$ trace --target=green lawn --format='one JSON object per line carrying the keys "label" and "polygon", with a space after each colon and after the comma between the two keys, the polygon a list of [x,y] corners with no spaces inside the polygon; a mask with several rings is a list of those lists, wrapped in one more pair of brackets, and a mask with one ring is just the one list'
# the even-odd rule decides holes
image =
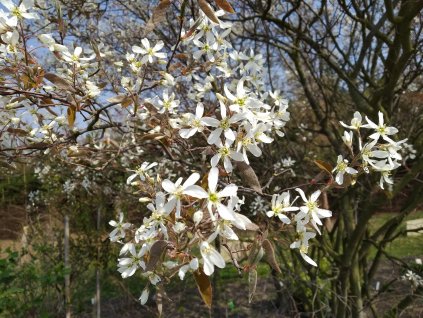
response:
{"label": "green lawn", "polygon": [[[395,257],[401,258],[414,256],[417,257],[423,257],[423,235],[413,237],[407,236],[401,236],[399,237],[391,243],[388,243],[386,250],[390,254]],[[372,218],[370,224],[370,228],[372,232],[373,232],[386,222],[386,221],[395,216],[395,214],[391,213],[379,213]],[[423,211],[417,211],[412,213],[406,217],[406,221],[416,219],[423,218]],[[405,229],[405,221],[401,225],[400,229]]]}

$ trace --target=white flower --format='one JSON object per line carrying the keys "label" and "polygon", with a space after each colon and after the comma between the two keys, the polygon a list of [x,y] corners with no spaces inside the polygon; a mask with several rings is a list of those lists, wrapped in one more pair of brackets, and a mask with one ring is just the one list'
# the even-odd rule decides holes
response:
{"label": "white flower", "polygon": [[235,114],[231,117],[227,117],[226,106],[220,101],[220,106],[221,120],[215,119],[217,118],[205,117],[203,118],[203,122],[208,126],[217,128],[211,132],[207,140],[208,144],[217,144],[219,140],[223,131],[225,138],[235,142],[236,137],[235,132],[231,129],[231,125],[243,119],[245,117],[241,114]]}
{"label": "white flower", "polygon": [[403,146],[401,150],[404,156],[404,160],[412,159],[410,160],[412,160],[416,158],[417,151],[412,144],[406,143],[407,139],[405,139],[402,146]]}
{"label": "white flower", "polygon": [[124,216],[121,212],[119,216],[119,221],[117,222],[113,220],[109,221],[109,225],[110,225],[116,228],[109,234],[109,236],[111,241],[116,241],[120,239],[125,237],[126,233],[124,232],[131,227],[131,223],[123,223]]}
{"label": "white flower", "polygon": [[394,127],[387,127],[384,123],[383,113],[379,111],[378,114],[379,119],[379,123],[377,125],[366,116],[366,121],[367,119],[368,125],[364,127],[367,128],[374,129],[377,131],[368,137],[375,140],[378,140],[380,136],[381,137],[386,141],[390,143],[395,144],[395,143],[392,139],[388,137],[388,135],[392,135],[398,133],[398,129]]}
{"label": "white flower", "polygon": [[378,151],[375,147],[377,140],[372,140],[371,142],[367,143],[362,147],[360,147],[361,155],[365,165],[367,166],[367,164],[371,164],[375,161],[369,158],[372,158],[370,157],[382,158],[386,158],[386,152],[381,153],[383,152]]}
{"label": "white flower", "polygon": [[188,271],[194,271],[198,270],[199,266],[199,263],[198,258],[194,258],[188,263],[190,264],[183,265],[179,270],[178,275],[181,280],[183,280],[185,276]]}
{"label": "white flower", "polygon": [[17,117],[13,117],[10,119],[13,124],[18,124],[21,120],[21,118]]}
{"label": "white flower", "polygon": [[199,226],[198,225],[201,221],[203,218],[203,213],[204,215],[203,211],[200,210],[196,212],[193,215],[193,219],[195,226]]}
{"label": "white flower", "polygon": [[296,161],[291,158],[292,157],[289,157],[282,159],[282,165],[284,168],[288,168],[292,167],[295,163]]}
{"label": "white flower", "polygon": [[140,177],[141,181],[145,181],[146,177],[149,178],[149,176],[146,171],[158,165],[158,163],[156,162],[151,163],[147,162],[143,162],[141,166],[138,169],[134,170],[129,170],[136,172],[127,178],[127,184],[130,184],[134,178],[135,178],[138,176]]}
{"label": "white flower", "polygon": [[93,82],[88,80],[86,82],[86,87],[88,91],[87,94],[88,97],[93,98],[97,96],[101,93],[101,89]]}
{"label": "white flower", "polygon": [[248,71],[254,73],[260,72],[264,63],[263,55],[261,54],[255,54],[253,50],[254,49],[250,49],[250,54],[248,57],[248,61],[246,65],[243,67]]}
{"label": "white flower", "polygon": [[[234,226],[241,230],[245,230],[249,227],[257,227],[249,218],[242,214],[234,212],[235,220],[233,221],[231,221]],[[231,205],[236,201],[236,200],[230,200],[229,205],[230,206],[234,209],[237,207]]]}
{"label": "white flower", "polygon": [[[155,236],[158,234],[157,232],[159,228],[167,240],[168,238],[168,234],[167,229],[165,224],[167,223],[167,219],[166,219],[175,206],[175,202],[171,201],[166,203],[166,198],[164,192],[157,192],[156,195],[155,205],[152,203],[148,203],[147,207],[152,213],[150,217],[144,220],[144,226],[147,231],[145,231],[146,236],[151,235],[150,232]],[[144,239],[142,235],[140,235],[140,239]]]}
{"label": "white flower", "polygon": [[233,60],[238,63],[242,63],[244,61],[248,60],[249,57],[243,52],[239,52],[239,51],[234,50],[229,53],[229,57]]}
{"label": "white flower", "polygon": [[161,74],[163,78],[160,83],[165,86],[175,86],[176,82],[175,83],[175,78],[170,74],[166,72],[161,72]]}
{"label": "white flower", "polygon": [[193,53],[193,58],[197,60],[199,59],[205,54],[207,55],[207,59],[211,62],[214,62],[215,60],[213,53],[217,50],[218,46],[214,39],[211,41],[208,39],[204,42],[194,39],[193,42],[199,49]]}
{"label": "white flower", "polygon": [[240,134],[240,137],[238,138],[237,147],[237,151],[239,152],[242,150],[243,157],[245,162],[249,165],[249,162],[247,154],[247,150],[257,157],[261,156],[262,152],[260,148],[258,146],[254,134],[255,129],[254,128],[251,124],[247,122],[244,128],[244,129],[246,133]]}
{"label": "white flower", "polygon": [[265,132],[269,131],[269,125],[263,123],[259,123],[253,130],[254,139],[259,142],[264,143],[271,143],[273,142],[273,138],[270,137],[265,134]]}
{"label": "white flower", "polygon": [[134,243],[128,242],[124,244],[120,251],[119,255],[123,255],[127,254],[132,247],[133,244],[134,246]]}
{"label": "white flower", "polygon": [[140,267],[145,270],[145,263],[142,259],[145,253],[145,249],[141,249],[138,254],[137,252],[136,254],[135,245],[131,244],[129,248],[130,256],[130,257],[118,259],[118,270],[121,274],[122,278],[126,278],[132,276],[139,267]]}
{"label": "white flower", "polygon": [[160,106],[161,104],[161,110],[160,108],[159,113],[169,112],[170,113],[174,113],[174,109],[178,107],[179,103],[180,103],[179,100],[175,100],[175,94],[173,93],[169,96],[168,90],[166,88],[163,93],[163,100],[159,100],[158,102]]}
{"label": "white flower", "polygon": [[147,288],[145,288],[142,293],[139,299],[141,304],[142,305],[143,305],[148,301],[149,295],[149,289]]}
{"label": "white flower", "polygon": [[38,37],[43,44],[47,45],[50,51],[55,52],[53,51],[63,52],[68,51],[67,47],[64,46],[56,43],[56,42],[52,36],[51,34],[42,34],[38,36]]}
{"label": "white flower", "polygon": [[[201,13],[201,17],[202,16],[200,25],[197,28],[197,30],[201,30],[194,36],[194,40],[199,40],[205,35],[206,35],[206,39],[211,42],[215,40],[215,35],[213,31],[215,31],[215,23],[211,24],[208,19],[204,19],[205,15]],[[191,22],[194,23],[194,21]]]}
{"label": "white flower", "polygon": [[344,133],[342,139],[347,146],[350,147],[352,146],[353,138],[353,133],[352,131],[346,132],[348,131],[344,131]]}
{"label": "white flower", "polygon": [[291,244],[290,247],[292,249],[298,248],[303,259],[310,264],[317,267],[317,265],[307,254],[309,246],[308,241],[316,236],[316,233],[312,232],[307,232],[307,229],[301,224],[303,223],[297,223],[297,233],[298,237],[296,241]]}
{"label": "white flower", "polygon": [[182,222],[176,222],[173,226],[173,230],[178,234],[185,230],[186,226],[186,224]]}
{"label": "white flower", "polygon": [[39,18],[37,14],[35,13],[27,13],[28,9],[32,8],[34,4],[32,0],[26,0],[22,1],[20,5],[16,6],[11,0],[2,0],[2,5],[11,12],[9,13],[13,16],[6,22],[12,27],[16,27],[17,25],[18,20],[25,19],[37,19]]}
{"label": "white flower", "polygon": [[1,35],[1,40],[2,38],[3,42],[7,44],[6,48],[6,52],[12,54],[17,54],[19,51],[17,46],[19,42],[19,33],[16,29],[12,31],[14,32],[5,32],[7,33]]}
{"label": "white flower", "polygon": [[[228,21],[226,22],[222,21],[219,19],[218,19],[219,23],[219,27],[223,29],[230,28],[232,25],[232,23]],[[200,11],[200,16],[210,22],[213,26],[217,24],[214,21],[210,20],[208,16],[203,13],[204,12]],[[215,12],[215,16],[218,18],[222,16],[226,14],[226,12],[222,10],[219,10]]]}
{"label": "white flower", "polygon": [[280,91],[278,90],[273,91],[275,92],[269,92],[269,94],[272,98],[276,106],[279,106],[283,104],[287,104],[287,101],[280,95]]}
{"label": "white flower", "polygon": [[270,120],[271,119],[273,126],[274,131],[275,131],[278,136],[283,137],[284,133],[279,130],[285,126],[287,121],[289,121],[290,117],[290,113],[287,111],[288,107],[288,103],[286,100],[282,100],[280,105],[275,107],[272,110],[269,115]]}
{"label": "white flower", "polygon": [[249,97],[247,93],[244,88],[245,77],[243,78],[237,83],[236,96],[232,94],[226,85],[224,86],[225,96],[233,103],[229,107],[230,110],[238,113],[242,113],[248,120],[253,121],[254,119],[254,115],[249,108],[256,108],[256,105],[261,103],[257,100]]}
{"label": "white flower", "polygon": [[165,59],[166,57],[166,53],[160,52],[159,52],[164,46],[164,45],[163,41],[158,41],[156,45],[152,48],[148,39],[145,38],[141,40],[143,47],[141,47],[134,45],[132,48],[132,52],[140,54],[145,55],[142,59],[141,63],[145,63],[148,61],[149,63],[153,63],[155,56],[159,59]]}
{"label": "white flower", "polygon": [[243,155],[240,153],[231,148],[233,141],[228,139],[225,140],[224,146],[219,138],[217,145],[218,146],[218,150],[216,154],[211,158],[211,163],[212,167],[216,167],[219,161],[222,159],[226,172],[231,173],[233,168],[230,158],[231,159],[238,161],[243,161]]}
{"label": "white flower", "polygon": [[266,212],[266,214],[269,218],[275,216],[277,216],[282,222],[286,224],[290,224],[291,223],[290,219],[282,212],[287,212],[298,211],[299,209],[300,208],[291,206],[290,200],[290,196],[289,192],[284,192],[281,194],[274,194],[272,197],[272,208],[270,211]]}
{"label": "white flower", "polygon": [[320,231],[316,224],[322,225],[320,218],[332,217],[332,211],[325,209],[320,209],[317,201],[321,193],[320,190],[315,191],[308,199],[302,189],[296,188],[295,190],[299,193],[305,205],[300,207],[300,211],[295,217],[297,223],[303,221],[305,225],[311,217],[311,222],[315,229],[320,233]]}
{"label": "white flower", "polygon": [[357,111],[356,111],[352,120],[350,125],[346,125],[344,122],[340,121],[341,125],[345,127],[346,128],[354,130],[358,130],[362,127],[367,127],[367,125],[362,125],[362,118],[361,114]]}
{"label": "white flower", "polygon": [[181,208],[181,199],[185,192],[187,188],[193,185],[200,179],[200,175],[198,173],[194,173],[181,185],[183,179],[180,178],[174,183],[167,179],[162,182],[162,186],[164,190],[170,194],[169,202],[172,202],[173,206],[170,208],[173,209],[176,205],[176,218],[180,218]]}
{"label": "white flower", "polygon": [[83,51],[84,50],[80,47],[76,47],[73,53],[70,53],[69,50],[62,51],[62,58],[67,62],[74,64],[78,66],[81,64],[84,64],[84,62],[87,62],[94,59],[95,58],[95,54],[93,54],[89,57],[83,58],[84,57],[80,57]]}
{"label": "white flower", "polygon": [[381,173],[381,176],[379,181],[379,185],[381,189],[384,189],[384,183],[391,184],[391,185],[394,183],[392,178],[390,177],[391,175],[391,171],[399,167],[399,164],[395,162],[384,160],[383,161],[379,161],[375,163],[370,163],[373,168],[377,171]]}
{"label": "white flower", "polygon": [[423,278],[411,270],[407,270],[407,272],[402,276],[401,277],[402,280],[407,280],[411,282],[414,288],[415,287],[423,286]]}
{"label": "white flower", "polygon": [[224,268],[225,266],[225,262],[223,258],[208,242],[204,241],[200,244],[200,251],[204,261],[203,269],[205,274],[209,276],[213,274],[214,270],[214,266],[216,266],[220,268]]}
{"label": "white flower", "polygon": [[384,144],[380,146],[381,151],[385,152],[387,153],[387,157],[388,159],[397,160],[402,160],[402,156],[398,151],[404,150],[403,149],[403,145],[406,141],[408,139],[406,139],[393,143]]}
{"label": "white flower", "polygon": [[210,170],[208,177],[208,192],[199,186],[195,185],[188,187],[185,191],[185,193],[193,197],[203,199],[207,199],[207,206],[212,220],[216,220],[213,213],[213,208],[214,206],[222,219],[234,221],[235,219],[234,212],[229,208],[220,202],[222,199],[228,197],[233,197],[237,196],[237,186],[233,184],[227,185],[224,189],[219,192],[216,192],[217,185],[219,172],[218,168],[213,167]]}
{"label": "white flower", "polygon": [[230,48],[232,47],[231,43],[226,40],[225,38],[231,33],[231,29],[229,28],[228,28],[220,34],[214,29],[212,29],[212,31],[215,37],[216,42],[218,46],[218,49],[223,49]]}
{"label": "white flower", "polygon": [[215,232],[211,234],[207,241],[210,242],[214,241],[217,236],[220,235],[228,240],[239,240],[238,236],[236,234],[232,229],[231,227],[232,225],[232,221],[222,220],[218,220],[215,228]]}
{"label": "white flower", "polygon": [[343,183],[344,174],[347,173],[353,175],[353,174],[357,174],[359,172],[357,170],[348,166],[348,160],[344,159],[343,159],[342,155],[339,155],[337,161],[337,166],[331,171],[333,172],[337,171],[336,178],[335,176],[335,181],[340,185],[344,184]]}
{"label": "white flower", "polygon": [[182,138],[189,138],[198,132],[202,132],[204,127],[204,123],[202,119],[202,118],[204,111],[204,107],[202,103],[198,103],[196,108],[196,112],[195,115],[191,114],[192,113],[187,114],[188,116],[188,125],[192,128],[188,128],[180,129],[179,133]]}
{"label": "white flower", "polygon": [[151,284],[156,285],[161,281],[161,280],[160,276],[159,276],[153,272],[150,271],[142,274],[143,276],[148,278]]}

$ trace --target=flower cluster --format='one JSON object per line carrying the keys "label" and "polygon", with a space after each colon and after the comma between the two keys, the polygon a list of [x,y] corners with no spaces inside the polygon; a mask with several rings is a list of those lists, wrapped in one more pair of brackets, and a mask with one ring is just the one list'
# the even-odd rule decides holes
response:
{"label": "flower cluster", "polygon": [[[5,105],[0,122],[12,131],[20,131],[22,139],[14,140],[18,145],[33,143],[51,144],[65,142],[66,138],[64,132],[68,130],[68,123],[72,127],[75,122],[77,111],[89,106],[101,92],[95,70],[97,66],[96,55],[91,48],[84,49],[74,43],[73,48],[63,44],[63,37],[60,41],[53,33],[39,34],[37,38],[31,33],[25,34],[25,25],[40,20],[33,0],[17,1],[18,5],[10,0],[0,2],[7,11],[0,10],[0,66],[13,70],[16,74],[5,82],[5,89],[15,89],[14,82],[18,88],[31,92],[32,99],[25,99],[9,94],[1,98],[1,104]],[[54,66],[49,69],[52,73],[48,73],[42,66],[37,63],[37,55],[43,56],[50,62],[50,58],[54,57]],[[42,45],[46,47],[52,52],[54,56],[46,55],[43,51]],[[49,107],[58,106],[56,111],[52,111]],[[38,105],[42,104],[46,108],[33,106],[34,104]],[[99,52],[99,57],[105,55]]]}
{"label": "flower cluster", "polygon": [[[133,275],[137,269],[148,271],[147,261],[155,251],[154,245],[163,240],[170,243],[166,247],[168,256],[183,253],[184,257],[175,263],[180,267],[179,276],[182,280],[187,272],[200,269],[207,275],[212,275],[215,266],[221,268],[225,267],[226,260],[214,246],[214,240],[240,240],[236,231],[259,228],[240,212],[240,207],[245,202],[238,197],[238,187],[220,177],[223,171],[231,178],[235,162],[245,162],[248,166],[250,154],[256,157],[262,156],[261,145],[273,142],[274,136],[284,136],[283,129],[289,119],[288,104],[277,91],[269,92],[263,90],[262,67],[264,63],[262,56],[233,50],[227,39],[231,34],[231,23],[216,24],[203,15],[200,23],[191,22],[191,26],[199,25],[191,36],[184,36],[183,45],[186,51],[192,53],[194,67],[207,62],[208,74],[205,78],[194,73],[176,78],[167,73],[161,73],[163,77],[162,83],[164,88],[155,95],[146,99],[146,104],[152,105],[143,109],[146,113],[157,113],[166,116],[168,123],[162,122],[163,127],[171,126],[184,141],[203,139],[208,146],[210,168],[207,174],[207,182],[199,185],[200,175],[196,171],[185,179],[178,177],[176,181],[148,175],[148,170],[157,164],[144,162],[128,179],[126,183],[141,187],[146,194],[140,201],[154,200],[146,206],[151,214],[143,219],[141,227],[122,225],[122,220],[112,223],[116,227],[111,238],[124,243],[121,254],[130,256],[119,259],[119,270],[124,278]],[[155,59],[160,61],[153,66],[159,69],[167,54],[159,52],[164,46],[160,41],[153,47],[147,39],[142,39],[142,47],[132,46],[132,52],[125,55],[135,78],[124,79],[126,89],[133,93],[140,90],[141,77]],[[186,80],[194,82],[188,95],[195,104],[195,112],[183,112],[177,90],[178,82]],[[130,240],[121,232],[122,228],[133,232]],[[147,288],[140,299],[144,303],[149,296]],[[221,91],[216,90],[216,83],[224,81]],[[152,133],[161,132],[163,128],[157,127]],[[224,12],[217,12],[217,17],[221,16]],[[300,221],[306,223],[306,216]],[[183,241],[184,251],[180,250]]]}
{"label": "flower cluster", "polygon": [[[358,169],[367,173],[374,171],[380,174],[379,186],[384,190],[384,184],[392,185],[394,180],[390,177],[392,172],[400,166],[403,159],[401,153],[404,144],[407,140],[395,141],[391,138],[398,132],[397,128],[385,125],[384,118],[382,111],[378,113],[378,122],[377,124],[365,116],[367,124],[362,124],[362,117],[359,112],[355,112],[349,126],[341,121],[341,125],[350,130],[344,132],[343,139],[353,157],[352,164],[355,168],[351,167],[347,159],[345,159],[340,155],[338,158],[337,164],[333,171],[337,173],[335,179],[338,184],[342,185],[344,181],[344,173],[355,176],[359,173]],[[363,142],[363,135],[361,131],[362,128],[371,130],[371,134],[367,137],[366,142]],[[354,146],[356,139],[358,144],[358,151],[355,150]]]}
{"label": "flower cluster", "polygon": [[405,281],[409,281],[412,285],[415,289],[416,288],[420,286],[423,286],[423,279],[422,277],[411,270],[407,270],[405,274],[402,277],[401,275],[401,279]]}
{"label": "flower cluster", "polygon": [[[280,221],[286,224],[291,224],[291,218],[296,224],[295,230],[296,228],[297,240],[289,246],[293,249],[298,248],[303,259],[313,266],[318,266],[307,254],[309,246],[308,241],[316,236],[316,233],[307,230],[307,226],[309,222],[320,235],[321,233],[318,225],[323,226],[321,219],[324,218],[332,217],[332,212],[326,209],[320,209],[318,199],[321,193],[320,189],[316,191],[307,198],[303,190],[299,188],[296,189],[303,201],[303,205],[299,207],[293,205],[298,197],[291,201],[289,192],[284,192],[280,194],[274,194],[272,197],[272,204],[271,209],[266,214],[269,218],[274,217],[278,217]],[[293,212],[297,212],[292,218],[288,217],[287,214]]]}
{"label": "flower cluster", "polygon": [[[196,184],[200,178],[199,173],[193,173],[184,181],[180,178],[174,182],[168,179],[159,182],[160,178],[149,177],[145,171],[158,164],[144,162],[134,175],[129,176],[129,183],[137,176],[142,177],[144,182],[148,182],[146,178],[152,182],[155,193],[154,202],[148,203],[147,208],[151,213],[149,217],[145,217],[141,226],[137,228],[132,224],[124,222],[122,213],[118,222],[112,220],[109,224],[115,228],[110,235],[110,240],[124,244],[120,252],[119,265],[119,270],[124,278],[131,276],[139,269],[145,271],[147,267],[147,259],[151,258],[152,249],[155,244],[164,240],[169,243],[174,237],[178,237],[177,242],[187,244],[184,253],[182,263],[176,265],[180,266],[179,276],[182,280],[188,271],[197,270],[200,266],[206,275],[211,275],[214,271],[214,266],[224,268],[226,263],[223,257],[212,245],[213,241],[219,236],[227,240],[235,240],[239,239],[233,228],[244,230],[252,227],[253,223],[246,217],[239,212],[241,202],[237,195],[237,186],[233,184],[226,185],[220,190],[218,186],[219,170],[213,166],[208,173],[206,188]],[[168,248],[175,252],[179,250],[180,246],[174,242],[172,248],[169,244]],[[130,240],[126,240],[128,230],[133,234]],[[150,282],[154,285],[161,279],[157,278]],[[195,254],[196,247],[200,250],[200,255]],[[141,298],[147,297],[145,292]],[[207,232],[203,227],[208,227]]]}

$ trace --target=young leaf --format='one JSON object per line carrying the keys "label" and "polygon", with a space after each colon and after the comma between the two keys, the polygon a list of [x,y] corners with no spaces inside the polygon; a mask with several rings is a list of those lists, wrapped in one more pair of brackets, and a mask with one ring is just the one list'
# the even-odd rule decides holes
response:
{"label": "young leaf", "polygon": [[320,160],[314,160],[314,162],[320,169],[325,171],[332,175],[332,170],[333,170],[332,166],[328,163]]}
{"label": "young leaf", "polygon": [[204,302],[208,308],[211,308],[212,302],[212,288],[211,283],[209,278],[201,269],[198,270],[194,272],[194,277],[199,291],[202,298]]}
{"label": "young leaf", "polygon": [[215,0],[217,6],[223,10],[229,13],[235,13],[235,12],[233,8],[228,1],[224,0]]}
{"label": "young leaf", "polygon": [[257,282],[257,273],[256,269],[250,269],[248,278],[249,288],[249,303],[251,303],[256,290]]}
{"label": "young leaf", "polygon": [[255,267],[259,262],[262,258],[264,254],[264,250],[262,246],[262,242],[260,239],[256,239],[253,243],[251,248],[250,253],[248,257],[248,263],[250,267]]}
{"label": "young leaf", "polygon": [[162,317],[163,310],[163,306],[164,290],[162,285],[160,284],[159,283],[156,287],[156,300],[157,308],[159,315],[159,317]]}
{"label": "young leaf", "polygon": [[124,99],[121,103],[121,105],[124,109],[125,108],[131,105],[134,101],[131,97],[128,96],[128,97]]}
{"label": "young leaf", "polygon": [[147,262],[145,271],[152,271],[154,270],[156,265],[159,261],[165,250],[169,244],[169,242],[162,240],[158,241],[157,241],[151,246],[150,253],[150,257],[148,262]]}
{"label": "young leaf", "polygon": [[192,36],[192,35],[195,31],[200,25],[202,23],[203,19],[202,17],[199,17],[194,23],[192,27],[181,37],[181,40],[184,40]]}
{"label": "young leaf", "polygon": [[24,130],[19,128],[15,128],[9,127],[6,131],[12,134],[19,136],[27,136],[28,134],[28,132]]}
{"label": "young leaf", "polygon": [[57,87],[60,89],[71,92],[72,93],[76,93],[76,91],[72,85],[71,84],[71,83],[57,75],[52,73],[46,73],[44,76],[47,80],[51,82]]}
{"label": "young leaf", "polygon": [[125,94],[121,94],[119,95],[118,95],[111,97],[108,99],[106,100],[110,103],[122,103],[128,96]]}
{"label": "young leaf", "polygon": [[76,117],[76,108],[73,106],[71,106],[67,108],[67,115],[68,123],[70,127],[73,127]]}
{"label": "young leaf", "polygon": [[259,231],[260,229],[260,227],[256,224],[252,222],[250,223],[246,223],[246,230],[253,231]]}
{"label": "young leaf", "polygon": [[207,17],[213,22],[217,24],[219,24],[219,21],[214,11],[211,7],[206,0],[198,0],[198,5],[199,3],[200,8]]}
{"label": "young leaf", "polygon": [[235,162],[236,166],[238,174],[239,174],[244,185],[258,192],[258,193],[262,193],[262,190],[257,176],[251,166],[247,164],[244,162]]}
{"label": "young leaf", "polygon": [[276,260],[274,249],[271,243],[268,239],[267,239],[263,241],[263,245],[262,245],[264,250],[266,259],[269,264],[277,273],[281,273],[281,271],[278,264]]}
{"label": "young leaf", "polygon": [[146,28],[145,26],[144,34],[146,34],[152,31],[156,26],[158,24],[162,22],[166,19],[166,12],[170,5],[171,5],[171,1],[169,0],[161,0],[159,4],[155,8],[151,17],[147,23]]}

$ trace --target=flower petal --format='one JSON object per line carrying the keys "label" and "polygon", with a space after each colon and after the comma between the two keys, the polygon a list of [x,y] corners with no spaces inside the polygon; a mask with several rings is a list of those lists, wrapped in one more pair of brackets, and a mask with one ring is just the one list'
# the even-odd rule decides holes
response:
{"label": "flower petal", "polygon": [[220,217],[224,219],[225,220],[234,221],[235,219],[234,212],[231,210],[226,206],[220,203],[217,203],[216,205],[218,213],[219,213]]}
{"label": "flower petal", "polygon": [[204,198],[208,198],[208,193],[201,187],[197,185],[191,185],[184,190],[184,194],[188,195],[192,197],[203,199]]}
{"label": "flower petal", "polygon": [[183,184],[183,188],[185,188],[194,184],[200,179],[200,175],[197,173],[193,173]]}
{"label": "flower petal", "polygon": [[171,193],[175,192],[176,188],[175,184],[169,180],[167,179],[166,179],[162,181],[162,187],[166,192]]}
{"label": "flower petal", "polygon": [[302,252],[300,252],[301,255],[306,262],[316,267],[317,267],[317,265],[314,260],[313,260],[306,254]]}
{"label": "flower petal", "polygon": [[210,169],[208,177],[208,187],[210,192],[215,192],[217,185],[218,180],[219,172],[218,168],[214,167]]}
{"label": "flower petal", "polygon": [[230,197],[237,196],[237,192],[238,188],[235,184],[229,184],[222,190],[217,194],[219,198],[224,197]]}

